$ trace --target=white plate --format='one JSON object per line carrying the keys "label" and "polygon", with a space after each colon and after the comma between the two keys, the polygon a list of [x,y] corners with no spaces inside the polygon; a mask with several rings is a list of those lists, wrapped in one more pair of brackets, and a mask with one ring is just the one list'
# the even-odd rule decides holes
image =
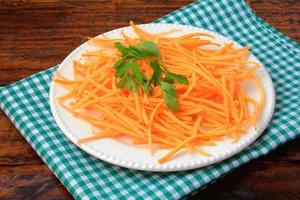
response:
{"label": "white plate", "polygon": [[[78,146],[83,150],[100,159],[110,163],[128,168],[149,171],[179,171],[192,169],[206,166],[223,160],[234,155],[248,146],[258,138],[267,126],[272,116],[275,103],[275,96],[273,84],[268,73],[261,63],[252,54],[248,59],[259,63],[262,67],[256,70],[258,76],[266,93],[266,103],[264,108],[257,123],[257,131],[254,131],[251,127],[248,131],[237,143],[231,143],[229,139],[219,142],[213,147],[204,147],[202,148],[213,156],[207,157],[185,151],[179,152],[169,161],[163,164],[158,164],[156,160],[170,150],[156,150],[154,157],[150,156],[148,149],[143,147],[133,146],[117,140],[111,139],[103,139],[83,144]],[[56,103],[55,99],[65,93],[65,89],[52,82],[50,93],[50,104],[53,115],[58,125],[62,131],[72,142],[76,144],[77,139],[91,134],[91,128],[89,124],[73,116]],[[171,29],[178,29],[182,31],[172,34],[172,36],[180,36],[178,35],[194,32],[204,32],[209,33],[215,36],[218,43],[225,43],[231,41],[223,36],[206,30],[190,26],[186,26],[173,24],[147,24],[139,26],[152,33],[170,30]],[[58,70],[65,76],[69,78],[73,78],[72,65],[72,60],[79,58],[82,53],[88,50],[93,50],[94,47],[85,43],[72,52],[61,64]],[[103,34],[110,37],[119,37],[120,30],[132,36],[133,33],[130,27],[123,27]],[[246,93],[256,99],[259,97],[257,89],[252,84],[248,84],[246,88]],[[241,46],[235,42],[234,43],[237,48]]]}

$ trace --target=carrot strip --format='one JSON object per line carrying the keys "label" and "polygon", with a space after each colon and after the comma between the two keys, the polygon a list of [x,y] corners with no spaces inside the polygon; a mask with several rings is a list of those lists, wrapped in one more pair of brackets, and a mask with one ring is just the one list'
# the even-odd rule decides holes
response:
{"label": "carrot strip", "polygon": [[193,136],[197,135],[198,131],[199,131],[199,127],[202,119],[202,116],[198,116],[196,120],[195,124],[193,128],[192,133]]}
{"label": "carrot strip", "polygon": [[118,133],[112,133],[110,134],[96,134],[86,137],[79,139],[77,142],[78,145],[84,143],[96,140],[96,139],[109,138],[119,136],[122,134]]}

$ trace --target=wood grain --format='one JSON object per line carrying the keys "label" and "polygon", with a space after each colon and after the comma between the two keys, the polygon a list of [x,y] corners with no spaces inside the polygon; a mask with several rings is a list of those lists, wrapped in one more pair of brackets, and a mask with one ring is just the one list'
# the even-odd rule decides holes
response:
{"label": "wood grain", "polygon": [[49,169],[44,165],[38,164],[40,165],[26,165],[4,166],[0,166],[0,184],[1,188],[0,193],[0,198],[3,199],[51,199],[55,200],[62,199],[73,199],[68,192],[63,186],[62,184],[58,182],[52,173],[49,173]]}
{"label": "wood grain", "polygon": [[[94,36],[109,30],[127,25],[129,20],[133,20],[138,23],[147,23],[192,2],[191,0],[168,0],[164,1],[154,0],[123,1],[119,0],[86,1],[72,0],[63,1],[55,0],[34,0],[14,1],[0,1],[0,86],[6,85],[16,81],[60,63],[69,52],[84,41],[87,36]],[[300,199],[300,140],[298,139],[287,144],[268,155],[244,166],[217,182],[213,184],[189,199],[295,199]],[[73,199],[66,190],[36,154],[4,114],[0,111],[0,199]],[[296,41],[300,42],[300,1],[294,0],[250,0],[248,2],[257,15],[263,18],[272,25]]]}

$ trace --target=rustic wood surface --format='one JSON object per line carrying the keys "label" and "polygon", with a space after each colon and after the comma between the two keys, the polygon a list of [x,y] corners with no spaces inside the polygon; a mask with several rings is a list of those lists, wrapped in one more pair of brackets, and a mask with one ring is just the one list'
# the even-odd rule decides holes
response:
{"label": "rustic wood surface", "polygon": [[[133,20],[138,23],[147,23],[187,4],[193,2],[192,0],[150,0],[126,1],[116,0],[88,1],[70,0],[66,1],[52,0],[45,0],[5,1],[1,0],[0,5],[0,87],[9,84],[35,73],[60,63],[69,52],[83,42],[86,36],[95,36],[103,32],[119,27],[126,26],[129,20]],[[196,196],[190,199],[286,199],[300,199],[300,140],[298,139],[281,147],[277,150],[240,168],[202,191]],[[36,154],[5,115],[0,111],[0,199],[73,199],[68,192]],[[300,41],[300,1],[294,0],[254,0],[248,2],[256,14],[287,35],[298,42]]]}

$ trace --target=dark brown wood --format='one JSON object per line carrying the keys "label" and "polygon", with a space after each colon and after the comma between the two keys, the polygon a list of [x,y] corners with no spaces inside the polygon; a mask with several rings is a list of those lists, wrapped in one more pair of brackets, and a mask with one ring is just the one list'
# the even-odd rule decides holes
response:
{"label": "dark brown wood", "polygon": [[45,165],[40,164],[36,165],[22,165],[6,166],[4,165],[0,167],[0,184],[1,188],[0,193],[0,199],[51,199],[55,200],[60,199],[72,199],[71,195],[68,192],[63,186],[54,176]]}
{"label": "dark brown wood", "polygon": [[[68,53],[85,40],[86,36],[94,36],[106,31],[119,27],[126,26],[131,19],[140,24],[149,22],[194,1],[190,0],[177,0],[123,1],[119,0],[105,1],[81,1],[77,0],[71,1],[47,0],[7,1],[0,1],[0,86],[6,85],[48,68],[61,62]],[[188,199],[300,199],[300,139],[293,141],[264,157],[249,163],[208,187],[195,196]],[[72,199],[68,192],[41,160],[4,114],[0,111],[0,199],[6,198],[11,199]],[[300,2],[296,0],[247,0],[257,15],[263,18],[272,25],[296,41],[300,42]]]}

